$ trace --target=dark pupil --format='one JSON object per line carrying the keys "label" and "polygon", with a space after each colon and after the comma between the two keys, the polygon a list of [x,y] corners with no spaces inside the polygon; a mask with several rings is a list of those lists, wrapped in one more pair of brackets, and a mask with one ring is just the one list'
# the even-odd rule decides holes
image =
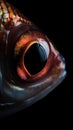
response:
{"label": "dark pupil", "polygon": [[29,48],[25,54],[24,58],[24,62],[25,66],[29,73],[33,75],[36,74],[42,70],[45,65],[47,61],[47,57],[45,49],[44,50],[43,46],[39,45],[41,44],[36,43],[34,44]]}

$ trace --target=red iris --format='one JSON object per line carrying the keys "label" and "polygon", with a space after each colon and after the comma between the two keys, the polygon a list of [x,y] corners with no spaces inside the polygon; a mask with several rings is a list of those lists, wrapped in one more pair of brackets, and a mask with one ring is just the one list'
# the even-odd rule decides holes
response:
{"label": "red iris", "polygon": [[51,43],[47,37],[41,33],[39,32],[33,31],[22,35],[18,40],[15,46],[14,51],[14,57],[18,57],[19,55],[17,66],[16,65],[17,74],[21,79],[26,80],[32,81],[40,78],[43,76],[44,76],[49,72],[50,72],[51,69],[55,62],[55,60],[57,64],[57,60],[56,58],[58,54],[58,53],[53,47]]}

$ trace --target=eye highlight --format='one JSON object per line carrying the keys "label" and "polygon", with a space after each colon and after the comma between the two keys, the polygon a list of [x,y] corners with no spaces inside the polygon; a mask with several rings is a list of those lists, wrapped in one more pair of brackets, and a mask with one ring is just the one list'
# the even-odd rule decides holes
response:
{"label": "eye highlight", "polygon": [[24,62],[25,66],[31,75],[37,74],[39,72],[43,69],[46,64],[48,56],[47,58],[47,52],[42,45],[40,45],[37,41],[32,45],[30,47],[30,49],[29,47],[24,56]]}

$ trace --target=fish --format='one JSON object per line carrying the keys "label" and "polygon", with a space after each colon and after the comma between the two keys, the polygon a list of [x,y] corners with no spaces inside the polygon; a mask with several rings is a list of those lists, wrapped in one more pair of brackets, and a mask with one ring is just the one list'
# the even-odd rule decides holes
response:
{"label": "fish", "polygon": [[0,117],[9,115],[26,108],[36,102],[43,98],[56,88],[64,79],[66,76],[66,68],[65,59],[55,47],[53,43],[44,32],[43,34],[42,31],[32,22],[27,18],[17,9],[12,5],[10,4],[5,0],[0,0]]}

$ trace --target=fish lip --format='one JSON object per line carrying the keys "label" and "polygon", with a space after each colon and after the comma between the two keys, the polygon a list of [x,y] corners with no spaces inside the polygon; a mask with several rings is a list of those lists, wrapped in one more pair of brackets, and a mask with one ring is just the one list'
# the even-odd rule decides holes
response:
{"label": "fish lip", "polygon": [[[64,70],[63,71],[59,76],[57,80],[56,78],[56,81],[51,85],[47,87],[44,88],[46,89],[44,89],[34,96],[26,100],[25,102],[27,102],[27,104],[30,104],[31,101],[32,103],[32,104],[41,99],[48,95],[49,93],[57,87],[58,87],[58,86],[65,78],[67,74],[67,72],[68,71]],[[33,101],[34,102],[32,102],[32,101]]]}
{"label": "fish lip", "polygon": [[0,112],[0,118],[3,117],[11,115],[17,112],[26,108],[30,106],[36,102],[40,100],[46,96],[53,90],[65,79],[67,72],[66,70],[63,70],[61,74],[60,74],[56,80],[51,86],[45,87],[46,88],[34,96],[30,98],[29,98],[26,100],[18,104],[15,103],[10,105],[11,106],[7,106],[10,107],[8,109],[3,111],[4,112]]}

